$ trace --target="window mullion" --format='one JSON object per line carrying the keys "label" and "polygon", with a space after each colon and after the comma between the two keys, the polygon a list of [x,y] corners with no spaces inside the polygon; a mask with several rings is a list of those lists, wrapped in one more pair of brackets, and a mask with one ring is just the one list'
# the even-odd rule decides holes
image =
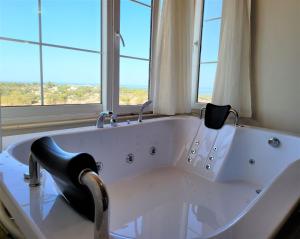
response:
{"label": "window mullion", "polygon": [[40,81],[41,99],[41,105],[44,105],[44,95],[43,78],[43,57],[42,40],[42,20],[41,11],[42,13],[41,4],[41,0],[38,0],[38,15],[39,21],[38,19],[39,31],[39,48],[40,58],[39,56],[40,64]]}
{"label": "window mullion", "polygon": [[114,59],[115,50],[114,49],[114,20],[115,22],[114,15],[114,1],[108,0],[102,0],[102,50],[101,48],[102,56],[101,66],[102,68],[102,100],[103,110],[112,110],[113,100],[113,86],[115,74],[114,73],[115,64]]}
{"label": "window mullion", "polygon": [[195,14],[194,23],[194,36],[193,43],[194,41],[193,48],[193,58],[192,63],[193,61],[192,72],[192,92],[191,96],[192,102],[197,103],[198,95],[199,79],[198,81],[199,77],[200,71],[199,73],[200,65],[200,59],[202,40],[202,34],[204,15],[204,0],[196,0],[196,9],[198,9]]}
{"label": "window mullion", "polygon": [[[213,85],[215,80],[216,74],[216,67],[218,63],[218,50],[220,43],[220,36],[216,32],[220,31],[220,25],[217,24],[222,21],[222,16],[204,17],[206,13],[211,6],[205,7],[206,3],[206,0],[200,0],[203,5],[202,12],[202,16],[200,22],[200,37],[199,53],[196,60],[198,63],[198,71],[197,78],[193,79],[197,82],[197,86],[194,91],[195,91],[196,100],[195,104],[200,104],[209,102],[212,98],[213,90]],[[212,41],[208,42],[208,37],[211,37],[207,31],[209,25],[210,32],[213,32],[218,40],[218,42]],[[205,48],[203,52],[203,47],[208,48],[208,43],[211,48],[211,52],[208,52]],[[222,0],[218,3],[222,5]],[[205,59],[204,62],[200,60]]]}
{"label": "window mullion", "polygon": [[120,5],[120,0],[115,0],[114,3],[114,8],[113,29],[113,74],[112,85],[113,83],[112,92],[112,109],[117,112],[119,113],[119,101],[120,77],[120,73],[119,75],[120,69],[120,50],[119,37],[116,37],[116,33],[120,33],[120,10],[121,12]]}

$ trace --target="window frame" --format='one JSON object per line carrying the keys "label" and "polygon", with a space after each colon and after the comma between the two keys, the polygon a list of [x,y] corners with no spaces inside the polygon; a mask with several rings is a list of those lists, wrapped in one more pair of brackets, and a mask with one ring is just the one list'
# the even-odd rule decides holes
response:
{"label": "window frame", "polygon": [[[202,39],[203,30],[204,16],[204,9],[205,1],[207,0],[196,0],[196,7],[198,7],[199,11],[196,11],[195,15],[194,34],[194,39],[193,58],[192,79],[192,85],[194,90],[192,92],[192,103],[193,101],[192,108],[195,109],[200,109],[206,105],[208,103],[204,102],[199,102],[198,99],[199,94],[200,76],[201,64],[219,63],[219,60],[212,62],[201,62]],[[210,19],[206,19],[206,21],[209,21],[220,20],[222,25],[222,15],[219,17],[215,17]]]}
{"label": "window frame", "polygon": [[[103,32],[103,0],[100,0],[100,18],[101,30],[100,34],[101,42],[100,51],[96,51],[85,49],[54,44],[46,43],[42,41],[41,16],[41,4],[42,0],[37,0],[38,8],[38,28],[39,35],[38,42],[6,37],[0,36],[1,40],[14,42],[18,42],[21,44],[31,44],[39,46],[40,70],[41,105],[6,106],[1,107],[1,100],[0,98],[1,115],[2,125],[12,125],[36,123],[55,121],[61,121],[73,119],[81,119],[94,117],[98,116],[98,112],[102,111],[103,91],[102,83],[103,79],[102,68],[103,42],[102,44]],[[44,105],[43,69],[42,46],[46,46],[70,50],[79,51],[99,53],[101,65],[99,66],[99,70],[101,71],[99,80],[101,86],[100,99],[100,103],[76,104],[66,104],[48,105]]]}
{"label": "window frame", "polygon": [[[100,67],[101,73],[101,102],[89,104],[71,104],[49,105],[45,105],[9,106],[1,107],[2,125],[12,125],[36,123],[77,119],[81,119],[96,118],[99,114],[99,112],[106,110],[112,110],[119,114],[130,114],[137,113],[140,108],[140,105],[119,105],[119,55],[120,47],[119,40],[116,36],[116,32],[119,32],[120,24],[120,0],[99,0],[101,3],[101,47],[100,51],[101,63]],[[158,13],[159,0],[152,0],[151,24],[149,66],[149,99],[152,99],[153,95],[152,72],[152,60],[153,44],[155,37],[156,16]],[[152,111],[152,105],[145,110],[148,111]],[[43,79],[41,79],[41,88],[43,88]],[[38,0],[39,5],[42,0]],[[129,0],[135,2],[135,0]]]}
{"label": "window frame", "polygon": [[[114,77],[112,80],[113,84],[113,92],[111,100],[111,109],[115,112],[119,114],[133,114],[139,112],[141,104],[135,105],[119,105],[120,91],[120,59],[122,56],[120,53],[120,39],[118,35],[120,32],[120,0],[114,0],[114,18],[113,22],[115,23],[113,27],[113,32],[114,52],[113,56],[114,67],[113,71]],[[152,76],[153,62],[152,60],[155,35],[155,31],[156,22],[155,22],[158,11],[159,0],[152,0],[151,10],[150,37],[149,62],[148,96],[148,100],[153,100],[153,83]],[[145,112],[151,112],[153,109],[153,105],[149,105],[145,110]],[[136,4],[147,5],[136,0],[128,0]]]}

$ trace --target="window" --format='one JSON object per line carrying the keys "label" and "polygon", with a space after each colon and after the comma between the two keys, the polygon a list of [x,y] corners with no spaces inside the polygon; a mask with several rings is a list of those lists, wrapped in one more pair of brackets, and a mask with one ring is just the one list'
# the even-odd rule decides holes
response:
{"label": "window", "polygon": [[82,104],[101,103],[101,0],[19,0],[0,0],[0,74],[1,102],[2,106],[25,106],[71,104]]}
{"label": "window", "polygon": [[204,8],[203,6],[202,25],[201,44],[200,57],[198,77],[198,88],[197,101],[203,103],[207,103],[211,101],[214,84],[216,75],[216,71],[218,62],[218,56],[220,36],[221,21],[222,11],[222,0],[203,0]]}
{"label": "window", "polygon": [[152,13],[155,0],[23,0],[0,0],[0,87],[3,123],[13,123],[18,122],[27,123],[55,120],[94,117],[102,110],[112,110],[119,114],[137,112],[138,105],[143,103],[151,97],[151,78]]}
{"label": "window", "polygon": [[114,109],[118,108],[118,112],[127,113],[134,111],[134,107],[127,107],[127,111],[122,110],[122,106],[132,106],[141,104],[149,99],[150,85],[151,45],[152,5],[152,1],[150,0],[139,1],[127,0],[120,0],[120,26],[116,29],[116,32],[120,32],[119,57],[118,55],[119,65],[119,81],[115,85],[120,89],[116,89],[119,95],[119,99],[115,98],[115,102]]}

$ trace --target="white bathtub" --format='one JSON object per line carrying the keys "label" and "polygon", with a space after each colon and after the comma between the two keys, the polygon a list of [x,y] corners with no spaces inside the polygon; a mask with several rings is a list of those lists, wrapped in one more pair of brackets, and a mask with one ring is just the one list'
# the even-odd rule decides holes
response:
{"label": "white bathtub", "polygon": [[[300,197],[300,160],[300,138],[264,129],[226,125],[219,131],[206,128],[201,120],[195,117],[171,117],[143,121],[141,124],[122,124],[118,127],[99,129],[89,127],[46,133],[33,134],[25,141],[12,145],[0,155],[0,199],[6,206],[27,238],[45,238],[49,239],[60,238],[93,238],[93,224],[76,213],[61,197],[50,175],[43,170],[42,185],[36,188],[30,188],[22,175],[28,171],[27,163],[31,144],[35,139],[43,135],[52,135],[59,145],[67,151],[88,152],[103,166],[100,174],[107,186],[110,199],[110,230],[113,236],[122,238],[167,239],[216,238],[229,239],[260,239],[270,238],[278,229]],[[282,143],[277,149],[268,145],[268,138],[277,137]],[[133,154],[133,162],[129,162],[128,154]]]}

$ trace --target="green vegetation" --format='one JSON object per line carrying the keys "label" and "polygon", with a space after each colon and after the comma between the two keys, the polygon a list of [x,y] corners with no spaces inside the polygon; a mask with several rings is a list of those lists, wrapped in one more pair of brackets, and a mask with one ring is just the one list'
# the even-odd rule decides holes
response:
{"label": "green vegetation", "polygon": [[141,104],[148,100],[148,90],[144,89],[137,89],[121,87],[120,90],[120,101],[119,99],[120,105],[132,105]]}
{"label": "green vegetation", "polygon": [[100,101],[100,92],[101,94],[100,86],[91,86],[77,85],[59,84],[55,84],[50,82],[45,84],[44,85],[44,97],[45,105],[68,104],[80,104],[95,103],[99,103]]}
{"label": "green vegetation", "polygon": [[205,103],[210,103],[212,99],[212,96],[210,95],[199,95],[198,98],[198,102]]}
{"label": "green vegetation", "polygon": [[[84,85],[58,84],[49,82],[44,84],[44,105],[69,104],[76,104],[99,103],[100,101],[101,93],[100,86]],[[18,83],[0,82],[1,104],[3,106],[14,106],[37,105],[41,105],[41,91],[40,84],[36,83]],[[142,103],[148,99],[148,91],[144,89],[120,88],[120,105],[131,105],[138,104]]]}
{"label": "green vegetation", "polygon": [[0,82],[1,104],[3,106],[25,105],[39,105],[40,103],[40,85],[35,83],[2,83]]}

